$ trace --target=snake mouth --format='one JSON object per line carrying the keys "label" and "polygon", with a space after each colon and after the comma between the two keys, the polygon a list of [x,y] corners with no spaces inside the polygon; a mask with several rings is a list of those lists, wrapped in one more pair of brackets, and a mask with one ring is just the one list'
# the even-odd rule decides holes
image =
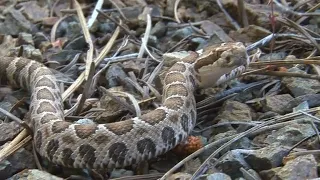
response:
{"label": "snake mouth", "polygon": [[246,67],[244,66],[223,67],[215,67],[205,66],[207,67],[203,67],[198,70],[197,77],[199,81],[199,86],[202,88],[206,88],[216,86],[224,83],[228,81],[237,77],[245,71]]}
{"label": "snake mouth", "polygon": [[250,61],[250,60],[245,47],[242,43],[230,43],[221,46],[221,47],[213,49],[212,51],[209,51],[199,57],[195,65],[195,68],[199,82],[199,87],[206,88],[214,86],[219,85],[237,77],[238,77],[244,72]]}

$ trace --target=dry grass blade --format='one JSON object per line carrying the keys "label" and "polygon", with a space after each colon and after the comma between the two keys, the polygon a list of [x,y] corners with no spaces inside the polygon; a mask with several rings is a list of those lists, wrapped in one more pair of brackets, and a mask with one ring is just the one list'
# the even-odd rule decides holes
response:
{"label": "dry grass blade", "polygon": [[141,46],[139,51],[138,58],[142,58],[143,55],[145,50],[146,45],[147,45],[150,34],[151,28],[152,27],[151,18],[150,14],[149,13],[151,12],[148,12],[147,17],[147,24],[146,28],[142,42],[143,45]]}
{"label": "dry grass blade", "polygon": [[180,24],[181,22],[179,18],[178,13],[177,11],[180,0],[175,0],[174,7],[174,15],[176,22]]}
{"label": "dry grass blade", "polygon": [[20,134],[13,139],[15,140],[13,140],[0,151],[0,162],[10,155],[23,146],[32,139],[31,135],[27,136],[28,134],[32,132],[32,131],[28,125],[23,121],[19,118],[15,116],[9,112],[1,108],[0,107],[0,112],[4,114],[11,119],[12,119],[24,127],[24,129],[19,133]]}
{"label": "dry grass blade", "polygon": [[320,16],[320,13],[302,13],[291,10],[291,8],[285,6],[280,3],[276,0],[273,0],[274,3],[285,12],[298,16]]}
{"label": "dry grass blade", "polygon": [[32,139],[31,135],[28,135],[28,131],[25,129],[23,129],[11,142],[2,149],[1,148],[0,155],[0,162],[4,160],[7,157],[13,153],[21,147],[23,146]]}
{"label": "dry grass blade", "polygon": [[320,154],[320,150],[308,150],[306,151],[302,151],[291,153],[287,156],[287,159],[293,159],[295,157],[301,156],[309,154],[319,155]]}
{"label": "dry grass blade", "polygon": [[[320,3],[318,3],[318,4],[312,7],[307,11],[305,12],[307,13],[312,12],[318,9],[319,7],[320,9]],[[303,16],[301,17],[299,17],[301,18],[297,20],[296,23],[300,24],[302,22],[309,17]],[[304,2],[307,3],[307,2],[308,1]]]}
{"label": "dry grass blade", "polygon": [[142,80],[139,81],[142,82],[146,84],[150,90],[155,96],[160,102],[162,99],[162,95],[156,90],[158,89],[156,89],[149,83]]}
{"label": "dry grass blade", "polygon": [[265,75],[281,77],[298,77],[302,78],[313,79],[320,80],[320,76],[311,74],[307,74],[297,73],[289,72],[273,71],[265,70],[267,71],[254,71],[243,73],[242,76],[244,76],[250,74],[254,74]]}
{"label": "dry grass blade", "polygon": [[233,25],[236,30],[239,30],[240,28],[239,24],[234,20],[224,8],[220,0],[216,0],[217,3],[220,9],[224,14],[226,17],[226,18],[228,21],[229,22]]}
{"label": "dry grass blade", "polygon": [[[129,111],[137,116],[141,116],[141,112],[138,101],[130,94],[124,92],[116,91],[110,91],[103,87],[100,87],[100,90],[111,98],[118,103],[123,106],[127,108]],[[128,97],[131,102],[132,102],[133,106],[124,101],[115,95],[123,96],[124,97]]]}
{"label": "dry grass blade", "polygon": [[320,137],[319,132],[314,122],[314,121],[318,121],[316,122],[320,123],[320,119],[319,118],[308,113],[306,113],[300,110],[299,112],[300,112],[307,116],[311,118],[313,120],[310,121],[313,128],[317,135],[318,139],[319,143],[320,141]]}
{"label": "dry grass blade", "polygon": [[[308,110],[304,111],[300,111],[291,113],[281,116],[273,118],[261,124],[251,128],[248,130],[241,133],[235,137],[230,140],[226,143],[221,146],[210,155],[203,163],[193,175],[191,179],[194,179],[199,176],[202,172],[202,170],[209,166],[210,160],[212,159],[219,153],[224,149],[231,146],[233,143],[244,137],[246,137],[253,134],[253,133],[257,133],[260,130],[261,133],[261,129],[266,128],[270,129],[271,128],[267,125],[270,125],[274,123],[279,123],[271,126],[276,127],[280,124],[283,126],[288,122],[282,123],[281,122],[290,118],[293,116],[303,115],[309,112],[311,112],[318,111],[320,108],[318,107]],[[306,121],[304,120],[302,119],[302,121]]]}
{"label": "dry grass blade", "polygon": [[7,116],[9,118],[15,121],[19,124],[23,124],[25,122],[23,121],[19,118],[7,111],[1,108],[0,107],[0,112]]}
{"label": "dry grass blade", "polygon": [[70,16],[65,16],[61,18],[56,22],[55,23],[51,29],[50,35],[50,39],[51,43],[54,43],[56,40],[56,36],[57,28],[59,27],[60,23],[64,21],[65,19],[69,17]]}
{"label": "dry grass blade", "polygon": [[219,153],[226,148],[231,146],[231,145],[239,140],[244,137],[246,137],[258,130],[271,124],[272,122],[273,124],[273,120],[269,121],[268,121],[261,124],[253,127],[248,130],[241,133],[237,135],[232,136],[232,139],[229,140],[213,152],[202,164],[193,175],[191,179],[197,179],[203,172],[205,170],[209,167],[210,163],[211,160]]}
{"label": "dry grass blade", "polygon": [[160,74],[159,73],[161,70],[163,66],[164,62],[165,61],[161,61],[156,67],[151,74],[147,81],[148,84],[151,84],[156,76]]}
{"label": "dry grass blade", "polygon": [[144,39],[142,39],[142,44],[143,47],[150,57],[155,61],[159,62],[160,64],[161,61],[154,57],[149,50],[146,43],[143,43],[144,41]]}
{"label": "dry grass blade", "polygon": [[[160,180],[165,180],[173,173],[181,167],[188,161],[196,157],[203,152],[208,149],[213,148],[211,147],[221,146],[215,152],[211,154],[211,156],[204,162],[202,167],[198,167],[200,168],[197,170],[203,169],[203,166],[205,166],[209,159],[215,156],[223,149],[229,146],[234,142],[239,139],[243,137],[250,136],[248,135],[253,136],[266,130],[266,129],[270,130],[271,129],[268,125],[275,122],[282,122],[291,118],[292,118],[303,115],[304,114],[298,111],[281,116],[279,116],[272,118],[266,119],[265,122],[254,127],[253,127],[239,135],[235,135],[220,139],[220,140],[211,143],[205,146],[188,156],[177,164],[164,174]],[[320,109],[320,107],[315,107],[317,108],[312,108],[308,110],[303,111],[303,112],[308,113],[318,112]],[[277,128],[280,126],[276,124],[271,128]],[[289,125],[287,123],[282,123],[281,126]],[[197,172],[193,175],[196,175],[200,172]],[[219,145],[226,143],[222,146]]]}
{"label": "dry grass blade", "polygon": [[243,26],[243,27],[247,27],[249,24],[247,15],[245,7],[245,3],[244,0],[237,0],[238,8],[238,13],[240,18],[239,18]]}
{"label": "dry grass blade", "polygon": [[[279,60],[265,61],[255,62],[251,62],[249,65],[249,67],[255,67],[271,65],[281,66],[295,64],[315,64],[320,65],[320,61],[315,59],[296,59],[294,60]],[[313,58],[315,58],[314,56]]]}
{"label": "dry grass blade", "polygon": [[315,72],[315,74],[320,75],[320,66],[318,65],[313,65],[315,64],[311,65]]}
{"label": "dry grass blade", "polygon": [[279,18],[280,22],[286,21],[289,24],[294,28],[297,30],[311,41],[312,44],[316,47],[319,52],[320,50],[320,46],[314,38],[303,28],[298,24],[293,21],[289,19],[285,18],[286,19],[280,20]]}
{"label": "dry grass blade", "polygon": [[[225,143],[225,144],[216,150],[213,154],[215,157],[216,153],[216,152],[220,152],[223,148],[230,146],[233,143],[251,133],[263,126],[265,123],[264,124],[255,126],[248,130],[244,132],[237,136],[238,135],[234,135],[229,137],[223,138],[218,141],[216,141],[207,145],[193,153],[181,161],[168,171],[167,172],[161,179],[162,180],[166,180],[169,175],[171,174],[179,168],[186,162],[194,158],[199,155],[206,150],[221,144]],[[198,169],[191,179],[196,179],[196,177],[200,174],[199,171],[201,171],[204,167],[202,166],[206,166],[208,162],[213,156],[211,155]]]}
{"label": "dry grass blade", "polygon": [[[102,61],[105,56],[111,49],[120,32],[120,28],[118,26],[107,44],[103,49],[96,59],[94,61],[96,67],[101,61]],[[76,80],[62,95],[63,102],[64,101],[65,101],[67,97],[71,95],[82,83],[85,79],[84,72],[80,74],[80,75]]]}
{"label": "dry grass blade", "polygon": [[111,5],[115,6],[121,16],[124,20],[125,21],[129,21],[122,11],[121,8],[116,4],[118,3],[116,3],[112,0],[108,0],[113,4]]}
{"label": "dry grass blade", "polygon": [[83,13],[80,5],[77,0],[74,0],[74,2],[78,17],[79,17],[80,24],[84,35],[85,39],[89,46],[89,50],[87,52],[86,64],[85,75],[85,80],[87,80],[89,75],[90,67],[92,66],[90,66],[93,60],[93,54],[94,48],[93,44],[88,27],[86,21],[86,20]]}
{"label": "dry grass blade", "polygon": [[59,70],[60,72],[64,73],[71,69],[79,59],[79,58],[81,54],[82,53],[77,53],[69,63],[65,66]]}
{"label": "dry grass blade", "polygon": [[67,109],[64,113],[65,118],[67,116],[69,116],[75,112],[78,107],[80,103],[80,99],[82,98],[82,94],[81,94],[77,97],[77,101],[72,105],[72,108],[71,106],[68,110]]}
{"label": "dry grass blade", "polygon": [[85,102],[85,101],[89,96],[90,91],[93,80],[94,72],[95,72],[94,70],[94,66],[95,68],[94,62],[92,62],[90,67],[89,70],[90,68],[88,79],[85,84],[85,86],[81,97],[79,101],[79,103],[75,112],[77,114],[79,114],[80,113]]}
{"label": "dry grass blade", "polygon": [[150,97],[149,96],[148,94],[144,92],[144,89],[140,86],[136,80],[136,79],[134,80],[128,77],[127,76],[124,80],[128,83],[135,87],[135,88],[143,97],[144,98]]}
{"label": "dry grass blade", "polygon": [[123,27],[122,23],[117,22],[117,21],[107,14],[99,10],[97,10],[101,15],[107,18],[123,29],[126,34],[133,38],[136,42],[140,42],[140,40],[134,35],[129,31],[131,30],[128,30],[124,25]]}
{"label": "dry grass blade", "polygon": [[128,93],[119,91],[112,91],[112,93],[122,96],[125,96],[129,98],[129,99],[132,103],[135,110],[135,115],[139,117],[141,116],[141,110],[139,106],[139,103],[134,96]]}
{"label": "dry grass blade", "polygon": [[90,29],[98,16],[98,14],[99,14],[97,10],[100,10],[101,9],[104,2],[104,0],[98,0],[95,6],[91,16],[88,21],[88,28]]}

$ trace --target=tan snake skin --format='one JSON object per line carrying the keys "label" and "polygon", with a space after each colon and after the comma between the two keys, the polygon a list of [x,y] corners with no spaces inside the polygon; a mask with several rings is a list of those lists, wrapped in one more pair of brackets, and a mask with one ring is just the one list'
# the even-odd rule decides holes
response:
{"label": "tan snake skin", "polygon": [[77,124],[64,121],[63,108],[61,100],[61,94],[55,77],[49,69],[36,61],[20,58],[4,57],[0,59],[0,73],[1,77],[6,76],[10,84],[27,89],[31,94],[31,103],[30,107],[31,117],[31,127],[34,132],[34,139],[37,152],[43,157],[54,163],[68,167],[82,168],[109,169],[117,167],[122,167],[155,157],[168,151],[184,140],[191,133],[196,121],[196,104],[193,92],[197,85],[198,79],[196,76],[197,71],[203,67],[208,66],[215,68],[217,73],[213,72],[215,77],[223,76],[226,79],[236,76],[240,71],[235,74],[227,75],[232,69],[245,66],[247,63],[247,58],[245,47],[240,43],[230,43],[207,50],[202,56],[198,57],[198,53],[192,53],[187,57],[173,65],[166,75],[164,80],[163,99],[163,105],[144,115],[123,121],[107,124]]}

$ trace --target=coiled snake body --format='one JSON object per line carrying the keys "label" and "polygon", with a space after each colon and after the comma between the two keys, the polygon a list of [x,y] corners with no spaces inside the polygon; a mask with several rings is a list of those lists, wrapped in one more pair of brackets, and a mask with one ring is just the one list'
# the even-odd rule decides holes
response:
{"label": "coiled snake body", "polygon": [[77,124],[64,121],[63,107],[60,92],[55,77],[49,69],[36,61],[20,58],[4,57],[0,59],[0,73],[1,77],[6,76],[10,84],[24,88],[31,92],[31,102],[30,106],[31,120],[31,127],[34,132],[34,139],[37,152],[43,157],[57,164],[69,167],[81,168],[108,169],[116,167],[122,167],[163,154],[174,147],[185,139],[194,127],[196,120],[196,105],[193,93],[194,89],[198,86],[199,78],[195,76],[200,71],[202,67],[210,67],[218,71],[213,73],[213,79],[219,79],[220,75],[227,79],[236,75],[241,71],[234,71],[236,74],[228,74],[234,69],[246,65],[247,59],[244,46],[240,43],[227,44],[207,50],[202,56],[198,57],[198,53],[192,53],[187,57],[173,65],[166,75],[164,80],[163,97],[163,105],[144,115],[123,121],[106,124]]}

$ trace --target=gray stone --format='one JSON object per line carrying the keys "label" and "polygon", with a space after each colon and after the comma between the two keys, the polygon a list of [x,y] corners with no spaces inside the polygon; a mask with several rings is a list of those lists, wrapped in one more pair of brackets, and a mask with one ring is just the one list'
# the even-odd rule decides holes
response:
{"label": "gray stone", "polygon": [[[26,58],[35,60],[39,62],[42,62],[43,60],[42,54],[40,50],[35,48],[33,45],[24,45],[20,46],[22,47],[22,56]],[[21,48],[19,46],[17,49],[16,47],[16,51],[17,53],[19,52]]]}
{"label": "gray stone", "polygon": [[270,111],[275,112],[280,114],[284,114],[286,111],[288,102],[289,102],[294,99],[290,94],[280,94],[282,95],[268,96],[266,97],[265,102],[265,111]]}
{"label": "gray stone", "polygon": [[111,178],[118,178],[126,176],[133,176],[134,174],[134,172],[129,170],[123,169],[116,169],[112,171],[110,177]]}
{"label": "gray stone", "polygon": [[286,112],[292,112],[293,108],[297,107],[300,104],[306,101],[308,105],[309,108],[320,106],[320,94],[305,94],[307,95],[302,95],[295,98],[289,101],[286,106],[285,111]]}
{"label": "gray stone", "polygon": [[34,158],[32,153],[28,151],[23,148],[20,149],[10,156],[4,161],[0,162],[0,177],[3,178],[8,178],[14,174],[22,170],[27,169],[31,169],[36,168],[35,161],[34,163]]}
{"label": "gray stone", "polygon": [[18,45],[28,45],[28,44],[33,46],[34,44],[32,36],[32,34],[22,32],[20,33],[19,34],[18,39],[17,43],[19,43],[16,45],[20,46]]}
{"label": "gray stone", "polygon": [[178,41],[186,37],[191,35],[193,33],[193,29],[190,27],[187,27],[180,29],[174,32],[174,33],[171,38],[175,41]]}
{"label": "gray stone", "polygon": [[263,170],[259,172],[260,177],[265,180],[273,180],[273,179],[278,171],[280,171],[281,167],[275,167],[277,168],[272,168],[267,170]]}
{"label": "gray stone", "polygon": [[[0,103],[0,108],[1,108],[9,112],[10,112],[12,108],[15,104],[19,102],[19,100],[13,95],[15,94],[10,95],[9,93],[8,95],[4,96],[3,100]],[[6,116],[5,114],[4,116],[4,114],[0,112],[0,119],[4,120]],[[14,110],[12,113],[17,116],[19,116]],[[21,91],[20,93],[22,94]]]}
{"label": "gray stone", "polygon": [[105,34],[110,33],[112,33],[113,32],[115,28],[115,24],[113,23],[99,23],[99,30],[100,32]]}
{"label": "gray stone", "polygon": [[275,131],[271,131],[273,132],[266,137],[265,142],[271,144],[276,143],[287,146],[291,146],[297,143],[303,139],[307,137],[311,136],[315,134],[314,129],[313,129],[311,124],[307,123],[307,124],[292,122],[291,124],[283,127]]}
{"label": "gray stone", "polygon": [[273,179],[286,180],[307,179],[316,178],[318,177],[317,170],[317,163],[314,156],[312,154],[301,156],[299,156],[292,160],[287,162],[284,167],[281,168],[276,174],[276,178]]}
{"label": "gray stone", "polygon": [[166,24],[162,21],[158,21],[151,30],[150,34],[156,36],[158,38],[163,37],[165,34],[167,30],[166,28]]}
{"label": "gray stone", "polygon": [[22,126],[15,122],[4,123],[4,122],[0,124],[0,143],[3,144],[10,140],[11,140],[20,132],[22,128],[20,127]]}
{"label": "gray stone", "polygon": [[223,106],[219,114],[215,119],[216,120],[220,122],[228,122],[237,121],[248,122],[252,121],[252,114],[253,112],[249,106],[243,103],[241,103],[237,101],[226,101]]}
{"label": "gray stone", "polygon": [[276,167],[282,164],[282,158],[288,154],[288,148],[285,147],[277,144],[273,144],[266,147],[257,150],[247,151],[248,153],[244,155],[245,157],[246,162],[250,165],[253,170],[259,171],[268,169]]}
{"label": "gray stone", "polygon": [[31,22],[27,20],[19,10],[15,10],[14,8],[11,8],[6,15],[5,21],[2,23],[0,23],[0,33],[3,34],[17,35],[21,32],[25,32],[27,33],[31,31],[31,26],[32,26]]}
{"label": "gray stone", "polygon": [[214,174],[211,174],[205,178],[208,180],[231,180],[231,177],[226,174],[222,173],[212,173]]}
{"label": "gray stone", "polygon": [[[251,147],[251,142],[248,137],[244,137],[239,140],[231,145],[230,148],[227,148],[222,151],[223,154],[225,151],[229,151],[230,149],[234,149],[238,148],[242,149],[246,149]],[[239,133],[235,130],[228,130],[230,131],[223,132],[218,134],[214,136],[209,139],[209,142],[212,142],[217,141],[223,138],[232,136],[237,134]]]}
{"label": "gray stone", "polygon": [[[285,77],[282,79],[282,83],[290,90],[294,97],[297,97],[302,95],[311,94],[315,94],[320,92],[320,83],[318,80],[305,78],[293,77]],[[292,68],[287,71],[297,73],[305,74],[307,73],[295,67]]]}
{"label": "gray stone", "polygon": [[[242,177],[242,173],[240,170],[240,168],[245,167],[249,168],[247,162],[244,161],[244,157],[241,153],[242,150],[237,149],[235,150],[229,151],[226,156],[225,155],[217,165],[216,168],[222,172],[223,172],[231,176],[232,179]],[[247,150],[250,151],[252,150]],[[247,151],[246,149],[245,151]]]}
{"label": "gray stone", "polygon": [[50,173],[36,169],[26,169],[11,177],[6,180],[18,180],[16,179],[23,180],[63,180],[63,178],[58,177],[50,174]]}

